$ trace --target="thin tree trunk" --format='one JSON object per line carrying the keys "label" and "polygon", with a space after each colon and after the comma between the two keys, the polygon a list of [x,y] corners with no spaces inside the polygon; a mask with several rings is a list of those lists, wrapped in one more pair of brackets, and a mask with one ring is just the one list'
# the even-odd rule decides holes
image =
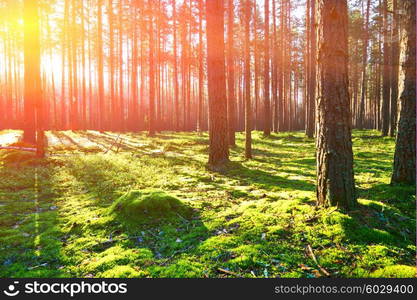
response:
{"label": "thin tree trunk", "polygon": [[245,148],[245,155],[246,159],[252,159],[252,116],[251,93],[251,89],[250,50],[250,31],[251,9],[251,4],[250,0],[245,0],[245,28],[244,51],[244,73],[245,81],[244,79],[245,91],[245,131],[246,135]]}
{"label": "thin tree trunk", "polygon": [[367,0],[367,5],[365,22],[364,35],[363,43],[362,62],[362,82],[361,99],[359,112],[358,125],[358,129],[363,129],[364,125],[365,117],[365,104],[367,93],[367,72],[368,52],[369,30],[369,23],[370,11],[371,1]]}
{"label": "thin tree trunk", "polygon": [[98,115],[98,127],[102,132],[105,128],[105,115],[106,109],[105,111],[104,79],[103,44],[103,33],[102,12],[103,0],[98,0],[98,19],[97,46],[98,68]]}
{"label": "thin tree trunk", "polygon": [[[155,136],[155,70],[154,51],[155,47],[154,42],[154,27],[153,23],[154,21],[152,13],[151,13],[148,30],[149,36],[149,94],[149,107],[148,124],[149,130],[148,136]],[[150,2],[149,4],[151,12],[153,12],[153,4]]]}
{"label": "thin tree trunk", "polygon": [[399,40],[399,21],[398,0],[393,0],[393,24],[392,33],[391,56],[391,72],[392,70],[391,79],[391,111],[389,133],[390,137],[394,137],[395,135],[397,124],[397,102],[399,94],[399,70],[400,66]]}
{"label": "thin tree trunk", "polygon": [[204,94],[204,74],[203,39],[203,23],[204,5],[203,1],[198,1],[199,15],[199,35],[198,58],[198,68],[199,66],[198,74],[199,78],[198,79],[198,120],[197,129],[199,132],[203,131],[203,116]]}
{"label": "thin tree trunk", "polygon": [[383,11],[383,17],[384,23],[383,27],[384,33],[384,59],[383,66],[384,64],[383,73],[383,93],[381,113],[382,123],[382,136],[387,136],[389,131],[390,117],[390,113],[389,109],[391,96],[391,91],[390,68],[390,57],[389,38],[390,40],[388,25],[388,0],[384,0]]}
{"label": "thin tree trunk", "polygon": [[174,97],[175,113],[174,111],[175,117],[175,127],[176,131],[180,131],[180,121],[179,100],[179,92],[178,71],[178,59],[177,38],[177,23],[176,4],[176,0],[172,0],[173,12],[173,48],[174,55],[173,60],[174,58]]}
{"label": "thin tree trunk", "polygon": [[309,77],[310,77],[308,89],[308,99],[309,103],[308,118],[307,122],[308,122],[306,133],[309,138],[314,138],[316,119],[315,121],[316,100],[315,102],[316,94],[317,58],[317,54],[316,48],[317,50],[316,42],[317,44],[316,33],[316,0],[310,0],[311,2],[310,33],[310,42],[311,46],[310,53],[310,72]]}
{"label": "thin tree trunk", "polygon": [[265,49],[264,66],[264,135],[268,137],[271,133],[271,119],[270,96],[270,40],[269,7],[269,0],[265,0],[264,4],[265,20],[265,28],[264,45]]}

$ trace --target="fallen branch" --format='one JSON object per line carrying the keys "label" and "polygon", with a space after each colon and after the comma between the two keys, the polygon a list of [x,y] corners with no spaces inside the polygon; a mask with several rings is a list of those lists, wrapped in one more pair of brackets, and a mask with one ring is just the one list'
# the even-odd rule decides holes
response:
{"label": "fallen branch", "polygon": [[218,268],[218,271],[226,274],[231,275],[238,277],[242,277],[240,276],[238,276],[240,275],[236,273],[231,271],[220,268]]}
{"label": "fallen branch", "polygon": [[16,150],[32,152],[37,152],[37,149],[35,148],[31,148],[15,147],[11,146],[7,147],[4,147],[0,146],[0,150]]}
{"label": "fallen branch", "polygon": [[310,245],[306,245],[308,246],[306,247],[308,255],[311,257],[317,266],[323,274],[329,277],[330,275],[330,273],[321,266],[318,262],[315,255],[314,254],[312,247]]}
{"label": "fallen branch", "polygon": [[[116,151],[113,152],[117,153],[118,152],[121,146],[121,142],[122,140],[120,136],[122,135],[120,133],[117,137],[104,154],[106,154],[110,151],[112,150],[113,146],[115,146],[118,142],[118,147]],[[119,141],[120,139],[120,143]]]}
{"label": "fallen branch", "polygon": [[33,267],[28,267],[28,270],[33,270],[38,268],[45,267],[49,264],[48,263],[44,263]]}

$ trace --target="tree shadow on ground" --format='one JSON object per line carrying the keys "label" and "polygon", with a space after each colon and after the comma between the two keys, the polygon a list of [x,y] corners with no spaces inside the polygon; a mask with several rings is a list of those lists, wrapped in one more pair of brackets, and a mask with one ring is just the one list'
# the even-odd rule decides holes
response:
{"label": "tree shadow on ground", "polygon": [[385,138],[380,135],[358,135],[354,137],[360,139],[365,140],[381,140]]}
{"label": "tree shadow on ground", "polygon": [[245,166],[238,162],[230,162],[227,168],[220,172],[223,175],[227,177],[239,180],[243,183],[249,184],[254,183],[267,190],[271,190],[277,187],[284,189],[294,190],[311,191],[315,191],[315,186],[303,180],[290,179],[280,176],[274,175],[270,173],[257,169],[251,169]]}
{"label": "tree shadow on ground", "polygon": [[34,161],[27,165],[8,165],[0,168],[0,177],[7,176],[13,176],[14,182],[4,181],[0,184],[0,199],[3,204],[0,220],[0,277],[30,277],[34,278],[43,277],[61,277],[66,275],[60,268],[63,263],[61,259],[62,237],[60,226],[59,208],[56,203],[57,191],[53,189],[54,165],[46,159]]}
{"label": "tree shadow on ground", "polygon": [[416,207],[415,198],[415,186],[411,185],[391,184],[375,184],[368,188],[357,187],[357,192],[359,197],[363,199],[368,200],[382,202],[383,204],[398,210],[400,213],[410,217],[415,217],[415,211]]}
{"label": "tree shadow on ground", "polygon": [[[374,203],[370,205],[358,204],[354,210],[344,212],[350,217],[340,220],[340,221],[344,234],[350,242],[363,245],[372,245],[379,244],[405,248],[409,246],[415,245],[415,220],[398,213],[398,210],[394,209]],[[414,230],[410,230],[409,228],[414,228]]]}
{"label": "tree shadow on ground", "polygon": [[[416,229],[415,211],[416,207],[415,200],[415,187],[402,185],[375,184],[368,188],[357,188],[357,194],[361,201],[354,210],[344,212],[350,217],[342,220],[341,224],[346,235],[351,242],[363,245],[373,245],[378,244],[406,248],[415,245],[416,239]],[[403,262],[407,265],[411,257],[406,256]]]}
{"label": "tree shadow on ground", "polygon": [[[140,247],[144,247],[151,250],[158,264],[164,264],[175,259],[180,254],[189,252],[196,248],[201,243],[212,235],[204,224],[199,209],[194,209],[190,206],[191,213],[186,215],[173,212],[173,213],[165,216],[161,215],[155,216],[138,216],[136,220],[128,219],[121,215],[117,217],[113,220],[119,224],[117,233],[129,236],[128,241],[124,242],[124,246],[129,248]],[[118,236],[113,237],[117,242]],[[94,250],[103,250],[97,248]]]}
{"label": "tree shadow on ground", "polygon": [[120,149],[128,151],[134,150],[135,148],[126,144],[127,143],[123,143],[116,138],[112,138],[103,134],[96,134],[88,132],[78,132],[79,135],[86,138],[92,142],[98,144],[108,150],[105,151]]}

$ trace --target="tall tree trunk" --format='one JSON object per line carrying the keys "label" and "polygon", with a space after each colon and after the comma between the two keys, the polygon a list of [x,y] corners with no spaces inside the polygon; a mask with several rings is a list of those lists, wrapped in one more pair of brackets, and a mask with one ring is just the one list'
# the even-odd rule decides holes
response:
{"label": "tall tree trunk", "polygon": [[365,112],[365,104],[367,93],[367,72],[368,52],[369,30],[369,25],[370,11],[371,1],[367,0],[367,5],[364,30],[363,46],[362,59],[362,82],[361,99],[359,113],[358,124],[358,128],[362,130],[364,126]]}
{"label": "tall tree trunk", "polygon": [[87,128],[87,99],[86,80],[87,82],[86,72],[87,68],[86,67],[86,59],[85,38],[85,25],[84,0],[81,0],[80,10],[81,12],[81,46],[82,52],[81,50],[82,70],[82,119],[81,117],[82,123],[82,129],[86,130]]}
{"label": "tall tree trunk", "polygon": [[78,108],[79,104],[78,78],[77,57],[77,27],[76,23],[77,5],[78,1],[74,0],[72,1],[71,18],[71,25],[72,23],[71,30],[71,52],[70,56],[72,69],[71,71],[72,77],[71,79],[72,83],[72,87],[71,92],[72,96],[70,100],[71,102],[71,130],[77,130],[79,126],[78,121],[79,112]]}
{"label": "tall tree trunk", "polygon": [[136,24],[137,24],[137,12],[138,14],[137,4],[133,4],[132,13],[132,17],[134,20],[133,28],[132,63],[131,86],[131,94],[132,92],[131,101],[131,109],[129,109],[130,130],[137,131],[138,129],[138,32]]}
{"label": "tall tree trunk", "polygon": [[269,45],[270,41],[269,34],[269,0],[265,0],[264,13],[265,11],[265,27],[264,46],[265,50],[264,65],[264,129],[264,135],[267,136],[271,135],[271,111],[270,88],[271,87],[270,80],[270,49]]}
{"label": "tall tree trunk", "polygon": [[400,104],[400,109],[394,161],[394,169],[392,177],[392,183],[400,183],[415,184],[416,182],[416,89],[416,14],[416,2],[413,0],[402,0],[401,4],[404,12],[403,21],[404,22],[401,46],[402,55],[400,56],[405,58],[401,65],[401,71],[403,80],[402,85],[402,92],[399,100]]}
{"label": "tall tree trunk", "polygon": [[393,24],[392,33],[391,56],[391,111],[389,134],[393,138],[395,135],[397,124],[397,101],[399,93],[399,70],[400,66],[399,40],[399,21],[398,0],[393,0]]}
{"label": "tall tree trunk", "polygon": [[[90,37],[88,40],[88,60],[89,86],[88,90],[89,104],[89,127],[86,129],[97,128],[96,121],[96,116],[95,112],[97,112],[93,109],[95,101],[95,100],[93,96],[93,80],[92,63],[93,57],[92,40]],[[88,5],[87,18],[90,19],[91,3],[92,2],[88,1]],[[90,36],[91,28],[90,22],[88,20],[87,25],[87,31],[89,36]]]}
{"label": "tall tree trunk", "polygon": [[231,146],[236,146],[236,138],[235,134],[236,130],[236,108],[235,85],[235,71],[234,38],[234,0],[228,0],[228,50],[227,54],[228,80],[228,118],[229,138],[229,142]]}
{"label": "tall tree trunk", "polygon": [[315,128],[315,114],[316,106],[315,108],[316,86],[317,66],[316,64],[317,60],[316,55],[317,55],[316,51],[317,47],[316,45],[317,41],[316,36],[316,0],[307,0],[311,1],[311,5],[310,28],[309,32],[310,38],[310,66],[308,90],[308,96],[309,108],[307,114],[307,124],[306,135],[310,138],[314,138]]}
{"label": "tall tree trunk", "polygon": [[[259,77],[261,61],[260,60],[261,56],[259,54],[259,49],[258,44],[259,40],[258,35],[258,26],[257,17],[258,15],[256,3],[254,3],[253,13],[255,17],[253,22],[253,36],[254,68],[254,102],[253,121],[253,125],[252,129],[258,130],[260,126],[260,120],[259,116],[260,108],[259,90],[260,75]],[[250,32],[249,35],[250,37]]]}
{"label": "tall tree trunk", "polygon": [[318,62],[319,86],[317,100],[317,120],[318,124],[317,141],[317,196],[319,205],[352,208],[356,204],[351,133],[351,115],[349,105],[348,76],[348,11],[347,0],[318,0],[318,18],[319,22],[318,35],[319,39]]}
{"label": "tall tree trunk", "polygon": [[245,131],[246,135],[245,148],[245,155],[246,159],[252,159],[252,115],[251,92],[251,76],[250,49],[250,31],[251,9],[251,0],[245,0],[245,27],[244,50],[244,69],[245,101]]}
{"label": "tall tree trunk", "polygon": [[264,4],[265,22],[265,27],[264,46],[265,50],[264,65],[264,135],[268,137],[271,133],[271,120],[270,97],[270,40],[269,7],[269,0],[265,0]]}
{"label": "tall tree trunk", "polygon": [[24,0],[24,67],[25,71],[24,80],[24,107],[25,117],[23,141],[28,143],[35,144],[37,143],[37,136],[36,131],[39,127],[41,119],[39,117],[41,101],[40,55],[40,42],[39,13],[38,0]]}
{"label": "tall tree trunk", "polygon": [[124,111],[125,107],[124,98],[125,94],[124,93],[124,72],[123,67],[124,63],[123,42],[123,11],[122,0],[119,0],[118,11],[118,15],[119,39],[118,43],[119,43],[119,82],[119,91],[117,109],[118,114],[116,118],[118,120],[117,125],[117,130],[122,131],[125,129],[125,121],[124,123],[125,116]]}
{"label": "tall tree trunk", "polygon": [[305,113],[305,132],[307,136],[308,130],[308,121],[309,117],[308,113],[310,108],[309,89],[310,79],[311,81],[310,74],[310,70],[312,62],[310,58],[311,44],[310,26],[311,22],[310,20],[311,16],[311,0],[306,0],[306,25],[305,40],[304,63],[304,76],[305,80],[304,95],[304,101],[303,101]]}
{"label": "tall tree trunk", "polygon": [[272,2],[273,33],[272,48],[273,53],[272,58],[273,62],[272,63],[272,82],[271,86],[272,90],[273,110],[273,128],[274,132],[278,132],[279,128],[278,127],[278,117],[279,119],[278,112],[278,51],[277,42],[278,44],[277,37],[277,16],[276,1],[274,0]]}
{"label": "tall tree trunk", "polygon": [[203,25],[204,5],[203,1],[198,1],[199,17],[199,35],[198,58],[198,85],[199,83],[198,90],[198,120],[197,129],[199,132],[203,131],[203,117],[204,95],[204,74],[203,39]]}
{"label": "tall tree trunk", "polygon": [[98,80],[98,115],[97,117],[99,125],[98,126],[99,130],[103,131],[105,128],[105,115],[106,111],[105,107],[104,80],[104,70],[103,39],[103,33],[102,12],[103,0],[98,0],[98,18],[97,41],[97,46],[98,68],[97,72]]}
{"label": "tall tree trunk", "polygon": [[66,59],[67,43],[67,33],[69,13],[69,0],[65,0],[64,9],[64,17],[62,37],[62,61],[61,84],[61,108],[60,106],[61,112],[61,129],[66,129],[67,127],[67,120],[66,97],[66,76],[65,78],[66,71],[65,67],[66,67],[65,63]]}
{"label": "tall tree trunk", "polygon": [[109,111],[112,117],[110,119],[112,123],[110,127],[114,130],[117,130],[117,117],[115,118],[117,115],[117,104],[115,89],[115,52],[114,31],[115,33],[114,26],[115,24],[113,8],[113,0],[108,0],[108,23],[109,29],[108,33],[109,43],[109,54],[108,58],[109,64],[109,72],[108,76],[110,80],[109,85],[110,98],[109,105]]}
{"label": "tall tree trunk", "polygon": [[149,21],[148,34],[149,32],[149,91],[149,108],[148,123],[149,131],[148,136],[155,136],[155,70],[154,51],[155,47],[154,43],[154,21],[152,11],[153,13],[153,6],[152,2],[149,2],[151,13]]}
{"label": "tall tree trunk", "polygon": [[387,136],[389,131],[390,117],[390,111],[389,111],[391,95],[390,64],[390,52],[389,41],[390,37],[389,33],[388,10],[388,0],[384,0],[383,11],[383,17],[384,23],[383,27],[384,33],[384,47],[383,52],[384,59],[383,66],[384,64],[383,73],[383,93],[381,113],[382,122],[382,126],[381,130],[382,132],[382,136]]}
{"label": "tall tree trunk", "polygon": [[223,165],[229,161],[229,147],[227,125],[226,80],[225,75],[225,58],[224,54],[225,50],[224,33],[224,5],[223,0],[211,0],[206,2],[206,12],[207,20],[206,24],[207,40],[207,48],[208,80],[209,102],[210,128],[209,132],[210,140],[209,165],[215,167]]}
{"label": "tall tree trunk", "polygon": [[174,58],[173,56],[174,62],[174,99],[175,113],[174,111],[175,117],[174,115],[175,121],[175,127],[176,131],[180,131],[180,121],[179,100],[179,92],[178,71],[178,59],[177,38],[177,21],[176,4],[176,0],[172,0],[173,12],[173,46]]}

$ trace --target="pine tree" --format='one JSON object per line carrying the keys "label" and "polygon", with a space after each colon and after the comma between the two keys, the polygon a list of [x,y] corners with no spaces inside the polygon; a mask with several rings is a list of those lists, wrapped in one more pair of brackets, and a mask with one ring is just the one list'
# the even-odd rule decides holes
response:
{"label": "pine tree", "polygon": [[352,208],[356,204],[351,133],[351,116],[349,106],[350,101],[348,87],[348,13],[347,0],[336,1],[332,0],[319,0],[318,5],[318,18],[319,22],[318,35],[319,40],[318,61],[319,86],[316,106],[318,127],[317,138],[317,192],[318,204],[326,206],[335,206],[347,208]]}
{"label": "pine tree", "polygon": [[39,117],[40,107],[42,99],[41,90],[40,65],[40,43],[39,36],[40,32],[39,23],[38,0],[24,0],[24,66],[25,70],[24,85],[24,113],[25,119],[23,141],[28,143],[35,144],[37,143],[37,139],[36,132],[40,124],[41,119]]}
{"label": "pine tree", "polygon": [[206,2],[207,30],[207,51],[208,79],[209,105],[209,111],[210,125],[209,134],[210,138],[209,165],[216,168],[223,165],[229,161],[229,148],[227,124],[226,80],[225,75],[225,61],[224,22],[224,7],[223,0],[211,0]]}
{"label": "pine tree", "polygon": [[245,145],[245,155],[246,159],[252,159],[252,115],[251,92],[251,73],[250,50],[250,34],[251,6],[251,0],[246,0],[244,10],[245,10],[244,17],[245,36],[244,41],[244,70],[245,102],[245,132],[246,136]]}
{"label": "pine tree", "polygon": [[392,183],[399,183],[416,184],[416,146],[415,142],[416,138],[416,63],[416,17],[415,13],[416,9],[416,2],[413,0],[405,0],[400,2],[406,15],[403,15],[403,23],[401,49],[402,53],[401,57],[405,58],[401,65],[401,70],[404,80],[402,84],[402,88],[401,95],[399,99],[400,105],[400,109],[394,161],[394,169],[392,177]]}

